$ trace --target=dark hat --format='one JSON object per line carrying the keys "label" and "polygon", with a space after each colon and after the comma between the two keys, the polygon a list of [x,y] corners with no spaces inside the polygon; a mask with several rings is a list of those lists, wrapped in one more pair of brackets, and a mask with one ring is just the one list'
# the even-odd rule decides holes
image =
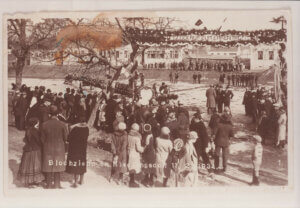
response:
{"label": "dark hat", "polygon": [[31,127],[35,126],[39,121],[38,118],[34,117],[33,117],[29,119],[28,122],[28,126]]}
{"label": "dark hat", "polygon": [[229,114],[222,114],[221,119],[223,121],[227,122],[231,122],[231,115]]}
{"label": "dark hat", "polygon": [[50,108],[50,113],[52,116],[56,116],[58,113],[58,109],[55,105],[51,105]]}

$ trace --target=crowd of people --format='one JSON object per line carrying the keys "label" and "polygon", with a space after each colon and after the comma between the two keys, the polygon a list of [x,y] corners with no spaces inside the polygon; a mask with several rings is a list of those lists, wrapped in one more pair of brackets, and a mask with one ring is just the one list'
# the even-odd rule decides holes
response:
{"label": "crowd of people", "polygon": [[[89,134],[89,130],[86,124],[91,114],[92,109],[95,107],[98,96],[96,93],[89,93],[81,89],[78,90],[67,88],[65,93],[54,93],[42,86],[37,86],[33,89],[24,85],[19,90],[15,90],[11,96],[12,114],[14,114],[16,128],[20,130],[26,130],[24,140],[25,144],[18,174],[19,179],[23,182],[26,187],[31,187],[42,184],[45,188],[61,188],[60,181],[61,172],[65,171],[74,175],[74,181],[73,186],[75,187],[79,184],[83,184],[83,176],[86,171],[86,155],[87,139]],[[65,160],[65,153],[68,152],[67,160]]]}
{"label": "crowd of people", "polygon": [[245,73],[231,73],[226,75],[225,73],[221,73],[219,77],[219,81],[221,84],[225,84],[234,86],[247,87],[257,87],[258,85],[259,74]]}
{"label": "crowd of people", "polygon": [[[16,127],[20,130],[26,130],[23,153],[18,175],[27,187],[32,187],[44,179],[44,188],[61,188],[60,181],[60,173],[66,171],[74,176],[72,187],[83,184],[83,177],[88,163],[86,158],[87,150],[87,139],[89,135],[89,128],[86,123],[90,120],[92,110],[98,105],[93,127],[101,132],[111,135],[111,151],[113,156],[110,179],[118,184],[125,184],[131,187],[138,187],[137,175],[143,174],[144,178],[141,183],[148,187],[157,186],[169,186],[170,178],[175,175],[176,185],[185,186],[193,186],[197,184],[199,167],[206,169],[209,176],[221,173],[226,171],[229,152],[230,138],[234,137],[231,109],[230,104],[234,94],[229,86],[211,85],[206,92],[208,113],[211,117],[207,128],[202,117],[203,110],[199,109],[192,115],[177,97],[170,99],[168,87],[164,82],[160,87],[153,86],[155,93],[149,104],[141,104],[139,94],[133,98],[128,96],[117,94],[112,90],[108,93],[89,93],[82,89],[76,90],[67,88],[65,93],[54,93],[42,86],[37,86],[32,90],[24,84],[20,90],[15,90],[11,100]],[[276,130],[277,134],[277,146],[284,146],[286,126],[286,116],[284,107],[277,109],[272,95],[262,88],[255,90],[246,90],[243,102],[247,115],[252,117],[257,130],[254,140],[256,144],[253,155],[253,180],[251,184],[258,185],[259,167],[261,163],[262,151],[261,141],[264,144],[271,131]],[[129,174],[129,182],[127,183],[125,175]],[[219,161],[222,155],[222,166]]]}
{"label": "crowd of people", "polygon": [[191,60],[191,59],[187,61],[174,62],[170,63],[169,67],[165,62],[161,62],[145,64],[144,68],[145,70],[150,69],[159,69],[157,70],[165,69],[169,68],[175,71],[206,71],[227,72],[240,72],[244,70],[245,68],[245,64],[241,63],[235,63],[234,64],[232,60]]}
{"label": "crowd of people", "polygon": [[245,114],[253,119],[252,121],[257,131],[262,138],[262,143],[264,144],[269,143],[274,143],[277,147],[282,148],[286,145],[287,125],[287,103],[280,104],[276,103],[275,95],[273,91],[269,91],[264,88],[260,86],[256,89],[249,90],[247,87],[243,98],[243,104],[245,107]]}

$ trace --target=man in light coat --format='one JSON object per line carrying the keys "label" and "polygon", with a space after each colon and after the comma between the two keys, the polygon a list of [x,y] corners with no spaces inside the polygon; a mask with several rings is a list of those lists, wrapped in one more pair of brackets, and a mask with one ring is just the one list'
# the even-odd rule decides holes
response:
{"label": "man in light coat", "polygon": [[209,115],[216,107],[216,92],[213,87],[213,85],[210,85],[210,86],[209,90],[208,88],[206,92],[207,102],[207,108]]}

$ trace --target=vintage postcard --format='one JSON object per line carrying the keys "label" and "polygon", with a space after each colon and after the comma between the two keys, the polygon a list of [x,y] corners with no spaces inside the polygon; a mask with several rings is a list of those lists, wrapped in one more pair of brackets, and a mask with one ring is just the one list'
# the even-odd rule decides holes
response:
{"label": "vintage postcard", "polygon": [[291,19],[289,10],[213,10],[177,11],[137,11],[83,12],[54,12],[19,14],[8,14],[3,17],[4,105],[4,172],[5,193],[43,194],[52,193],[62,194],[78,190],[86,192],[109,191],[123,189],[133,190],[197,188],[236,188],[247,191],[256,190],[289,190],[293,188],[293,121],[291,79],[293,67],[291,60]]}

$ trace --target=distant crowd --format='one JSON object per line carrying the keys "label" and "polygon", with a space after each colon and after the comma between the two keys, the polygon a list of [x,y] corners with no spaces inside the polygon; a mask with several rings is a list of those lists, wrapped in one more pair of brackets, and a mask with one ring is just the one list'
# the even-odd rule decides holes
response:
{"label": "distant crowd", "polygon": [[169,68],[173,70],[174,71],[206,71],[227,72],[240,72],[244,70],[245,70],[245,65],[242,63],[234,63],[230,60],[226,61],[214,60],[202,60],[194,61],[190,60],[186,62],[180,61],[182,62],[172,62],[168,68],[165,62],[153,63],[149,63],[144,66],[145,71],[146,70],[151,69],[156,69],[161,70]]}

